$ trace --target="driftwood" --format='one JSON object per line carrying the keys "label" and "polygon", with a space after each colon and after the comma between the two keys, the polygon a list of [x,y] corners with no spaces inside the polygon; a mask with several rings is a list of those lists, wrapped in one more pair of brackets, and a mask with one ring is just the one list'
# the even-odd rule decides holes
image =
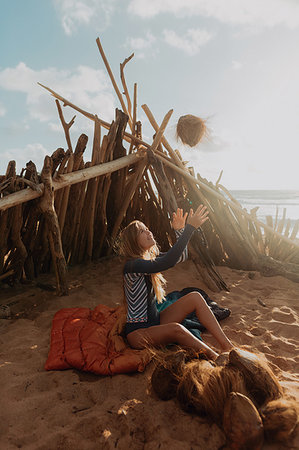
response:
{"label": "driftwood", "polygon": [[[145,222],[153,232],[164,252],[174,240],[174,233],[170,226],[171,213],[178,207],[185,210],[194,209],[201,203],[207,205],[210,213],[204,229],[195,234],[190,244],[190,253],[201,279],[212,290],[229,289],[217,270],[216,265],[227,265],[238,269],[259,270],[265,275],[283,275],[294,281],[298,281],[299,247],[296,237],[299,230],[299,221],[292,227],[285,214],[281,221],[268,218],[266,225],[257,219],[255,208],[248,213],[220,183],[221,173],[215,186],[203,178],[184,162],[179,152],[171,147],[163,134],[173,111],[166,114],[160,127],[146,104],[142,107],[155,132],[152,144],[142,141],[142,125],[137,116],[137,83],[134,84],[134,97],[132,103],[124,74],[125,65],[132,59],[133,54],[121,64],[120,71],[124,98],[119,89],[99,40],[96,40],[99,50],[123,110],[116,110],[115,120],[111,124],[73,104],[46,86],[40,85],[54,96],[58,112],[65,136],[67,149],[58,148],[51,156],[46,158],[42,176],[39,176],[33,163],[29,162],[18,177],[14,161],[9,162],[6,174],[0,177],[0,280],[11,283],[26,278],[31,280],[40,273],[54,269],[57,281],[57,290],[61,293],[67,292],[65,259],[74,264],[108,255],[111,251],[111,246],[120,229],[136,218]],[[63,117],[61,102],[94,122],[94,132],[91,161],[84,162],[83,153],[87,144],[87,136],[82,133],[73,152],[70,131],[75,115],[68,124]],[[132,133],[125,131],[128,122]],[[102,136],[102,129],[110,131]]]}
{"label": "driftwood", "polygon": [[47,226],[48,236],[55,271],[57,286],[57,293],[60,295],[67,295],[68,291],[66,276],[66,264],[63,252],[59,226],[57,216],[54,207],[54,189],[53,189],[51,173],[52,169],[52,163],[51,158],[46,156],[45,158],[43,170],[41,175],[41,179],[44,185],[44,193],[39,203],[39,206],[43,214]]}

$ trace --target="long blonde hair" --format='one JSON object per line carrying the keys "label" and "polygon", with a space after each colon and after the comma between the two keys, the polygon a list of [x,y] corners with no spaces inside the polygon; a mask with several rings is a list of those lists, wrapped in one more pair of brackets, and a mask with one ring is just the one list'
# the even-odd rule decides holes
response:
{"label": "long blonde hair", "polygon": [[[143,223],[137,220],[133,220],[127,227],[125,227],[122,231],[120,235],[119,246],[119,253],[128,259],[140,258],[150,260],[154,260],[159,253],[159,249],[157,245],[153,245],[149,250],[145,251],[140,246],[137,239],[138,233]],[[165,296],[165,291],[164,287],[166,283],[165,279],[161,273],[152,273],[151,276],[151,280],[158,303],[162,303]]]}

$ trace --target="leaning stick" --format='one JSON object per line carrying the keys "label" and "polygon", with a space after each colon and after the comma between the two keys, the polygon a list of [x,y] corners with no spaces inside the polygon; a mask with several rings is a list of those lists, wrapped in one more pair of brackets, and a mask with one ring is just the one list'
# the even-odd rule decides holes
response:
{"label": "leaning stick", "polygon": [[[169,144],[165,137],[163,135],[162,142],[163,144],[170,154],[177,165],[181,168],[185,170],[185,167],[172,148]],[[141,106],[148,118],[151,124],[157,133],[159,127],[154,117],[149,108],[149,107],[145,104]]]}
{"label": "leaning stick", "polygon": [[[38,84],[49,92],[56,98],[62,102],[63,102],[64,106],[69,106],[91,120],[94,121],[96,120],[96,115],[90,113],[77,106],[66,99],[54,91],[50,88],[38,82],[37,84]],[[127,142],[131,142],[131,140],[135,141],[136,143],[141,145],[145,147],[145,148],[149,148],[150,146],[151,145],[145,142],[141,139],[127,132],[124,133],[124,138]],[[98,119],[100,123],[104,128],[109,130],[111,126],[111,124],[103,120],[98,118]]]}
{"label": "leaning stick", "polygon": [[130,117],[130,115],[124,102],[121,94],[117,85],[111,69],[103,49],[99,38],[97,38],[96,41],[99,50],[108,73],[116,93],[124,112],[128,115],[129,119],[129,124],[132,131],[132,121]]}
{"label": "leaning stick", "polygon": [[160,144],[160,143],[163,138],[163,134],[166,128],[171,116],[173,112],[173,109],[172,109],[168,111],[168,112],[165,116],[161,124],[160,128],[158,127],[156,131],[157,131],[156,135],[150,148],[154,153]]}
{"label": "leaning stick", "polygon": [[[53,181],[54,190],[62,189],[67,186],[72,185],[105,174],[114,172],[131,164],[135,163],[145,156],[139,153],[135,153],[121,158],[119,158],[110,162],[98,165],[67,174],[61,175],[58,180]],[[26,189],[7,195],[6,197],[0,198],[0,210],[4,210],[39,197],[43,194],[44,187],[42,183],[38,185],[39,191],[33,191],[30,189]]]}
{"label": "leaning stick", "polygon": [[62,126],[63,127],[67,143],[68,149],[71,151],[73,151],[70,137],[69,130],[73,124],[76,116],[73,116],[73,117],[69,123],[66,122],[64,118],[61,106],[58,100],[56,99],[55,101]]}
{"label": "leaning stick", "polygon": [[144,171],[146,167],[147,163],[146,161],[141,161],[137,167],[136,170],[136,174],[134,174],[134,177],[130,184],[126,189],[126,195],[124,199],[123,200],[121,208],[117,217],[115,221],[111,235],[111,238],[114,239],[116,235],[119,230],[119,228],[127,210],[135,192],[140,183]]}
{"label": "leaning stick", "polygon": [[[132,128],[132,132],[135,137],[136,133],[136,126],[137,108],[137,83],[134,83],[134,87],[133,106],[133,111]],[[128,154],[132,153],[134,143],[132,140],[130,146]]]}
{"label": "leaning stick", "polygon": [[[134,57],[134,53],[132,53],[129,57],[124,60],[123,63],[120,63],[120,75],[122,83],[124,89],[124,93],[126,97],[128,106],[128,110],[129,116],[131,119],[132,121],[132,114],[131,116],[132,107],[130,98],[126,82],[124,74],[124,68],[127,63]],[[132,130],[134,130],[134,127],[132,127]]]}
{"label": "leaning stick", "polygon": [[240,212],[255,223],[262,227],[265,230],[269,231],[273,236],[277,236],[280,239],[290,244],[295,247],[299,248],[299,243],[295,242],[272,229],[271,227],[258,220],[254,218],[248,213],[240,207],[231,201],[225,198],[220,194],[215,191],[204,183],[194,177],[184,170],[174,164],[170,162],[158,155],[156,155],[162,162],[172,168],[194,184],[198,185],[203,189],[209,192],[222,201],[228,204],[231,208]]}

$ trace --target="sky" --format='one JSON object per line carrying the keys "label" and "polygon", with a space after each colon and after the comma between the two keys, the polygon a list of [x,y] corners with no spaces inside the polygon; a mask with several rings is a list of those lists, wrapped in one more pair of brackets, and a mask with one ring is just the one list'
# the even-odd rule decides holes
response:
{"label": "sky", "polygon": [[[44,0],[0,0],[0,174],[5,174],[8,161],[15,159],[18,174],[30,159],[41,169],[44,156],[60,147],[67,148],[53,97],[36,83],[42,83],[77,105],[108,122],[113,121],[115,108],[120,107],[96,44],[96,38],[99,37],[117,82],[120,88],[119,64],[134,52],[134,56],[125,69],[126,80],[132,99],[134,82],[138,87],[138,104],[137,119],[143,123],[143,140],[152,143],[153,130],[140,105],[147,104],[159,124],[170,109],[174,109],[165,134],[172,147],[180,151],[184,160],[205,178],[215,183],[222,171],[221,183],[228,189],[270,189],[299,190],[299,2],[294,0]],[[176,141],[175,130],[179,116],[193,114],[206,120],[209,134],[196,148],[189,148]],[[63,109],[67,122],[76,114],[75,122],[70,131],[73,147],[82,132],[89,136],[85,160],[90,159],[94,123],[67,107]]]}

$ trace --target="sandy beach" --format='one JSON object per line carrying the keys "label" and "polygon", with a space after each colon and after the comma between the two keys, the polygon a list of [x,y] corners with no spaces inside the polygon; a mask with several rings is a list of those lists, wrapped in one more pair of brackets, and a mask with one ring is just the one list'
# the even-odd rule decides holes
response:
{"label": "sandy beach", "polygon": [[[101,303],[112,307],[121,304],[122,296],[121,263],[117,257],[88,265],[71,268],[69,272],[70,294],[66,297],[59,297],[52,291],[37,286],[25,285],[13,288],[3,287],[0,294],[0,304],[10,304],[12,319],[0,319],[1,335],[0,339],[1,351],[0,371],[1,381],[0,448],[6,450],[21,448],[42,450],[67,449],[77,450],[94,449],[183,449],[218,449],[225,446],[226,438],[220,427],[200,417],[182,412],[176,400],[160,401],[151,389],[150,377],[155,365],[151,362],[143,373],[126,374],[111,376],[100,376],[75,370],[55,371],[45,371],[44,366],[49,350],[51,325],[54,314],[61,308],[82,307],[93,308]],[[298,313],[299,285],[281,277],[264,278],[257,272],[249,272],[220,267],[219,271],[230,288],[230,292],[213,293],[202,284],[191,260],[167,271],[167,291],[178,290],[188,286],[196,286],[205,290],[220,305],[231,309],[231,316],[222,322],[225,332],[234,343],[263,353],[279,378],[287,396],[299,399],[298,377],[299,371]],[[263,449],[299,449],[298,424],[293,437],[288,443],[265,443]],[[46,275],[37,280],[45,285],[55,285],[54,275]],[[213,345],[213,339],[204,332],[203,339]]]}

